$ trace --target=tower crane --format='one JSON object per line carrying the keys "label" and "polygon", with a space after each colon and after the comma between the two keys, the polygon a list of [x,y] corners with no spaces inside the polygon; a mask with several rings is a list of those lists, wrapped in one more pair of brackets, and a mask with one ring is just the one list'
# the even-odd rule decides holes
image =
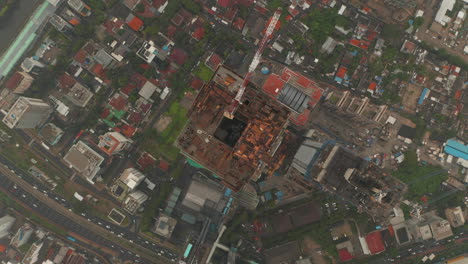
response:
{"label": "tower crane", "polygon": [[273,15],[268,25],[264,35],[255,54],[243,81],[236,95],[232,101],[225,110],[224,115],[227,118],[232,119],[234,118],[234,114],[236,110],[241,103],[242,98],[249,80],[251,76],[257,67],[259,63],[264,49],[266,44],[270,39],[277,24],[281,15],[281,8],[278,8]]}

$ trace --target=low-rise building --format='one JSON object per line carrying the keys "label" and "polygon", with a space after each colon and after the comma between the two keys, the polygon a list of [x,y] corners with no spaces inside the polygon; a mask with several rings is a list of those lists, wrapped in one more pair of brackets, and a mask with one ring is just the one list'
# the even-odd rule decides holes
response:
{"label": "low-rise building", "polygon": [[132,214],[134,214],[141,206],[144,202],[148,200],[148,196],[142,192],[140,191],[135,191],[130,193],[127,197],[124,202],[124,209],[128,212]]}
{"label": "low-rise building", "polygon": [[19,97],[4,117],[2,121],[11,129],[16,128],[34,128],[41,125],[49,116],[52,111],[52,107],[47,103],[40,99],[24,97]]}
{"label": "low-rise building", "polygon": [[87,16],[91,15],[91,8],[87,5],[81,0],[68,0],[68,5],[82,16]]}
{"label": "low-rise building", "polygon": [[430,226],[433,234],[433,238],[437,241],[442,240],[451,236],[453,236],[453,232],[452,231],[449,223],[447,220],[440,218],[435,221],[431,222]]}
{"label": "low-rise building", "polygon": [[105,159],[98,153],[82,141],[80,140],[74,145],[73,145],[63,159],[71,168],[73,168],[90,182],[94,184],[94,179],[100,169],[100,166]]}
{"label": "low-rise building", "polygon": [[16,71],[12,76],[5,84],[5,87],[14,93],[18,94],[22,94],[27,90],[28,90],[32,83],[33,83],[34,79],[31,75],[25,72]]}
{"label": "low-rise building", "polygon": [[20,227],[14,236],[11,240],[10,245],[14,247],[18,248],[27,243],[31,237],[34,231],[33,227],[28,223],[25,223],[24,225]]}
{"label": "low-rise building", "polygon": [[445,214],[447,218],[447,219],[452,227],[459,227],[464,225],[465,224],[465,220],[463,211],[459,205],[458,207],[452,208],[448,208],[445,210]]}
{"label": "low-rise building", "polygon": [[60,140],[64,134],[64,131],[52,123],[48,123],[44,125],[40,131],[40,134],[48,144],[53,145],[57,144]]}
{"label": "low-rise building", "polygon": [[175,227],[177,223],[177,220],[163,213],[161,213],[157,219],[152,230],[152,231],[158,235],[166,238],[170,238]]}
{"label": "low-rise building", "polygon": [[11,228],[15,222],[16,219],[13,217],[9,215],[6,215],[1,218],[0,219],[0,239],[4,238],[4,237],[8,236],[9,232]]}
{"label": "low-rise building", "polygon": [[132,140],[127,138],[118,132],[107,132],[106,134],[99,136],[99,140],[98,147],[108,155],[112,155],[120,153],[129,147],[133,142]]}

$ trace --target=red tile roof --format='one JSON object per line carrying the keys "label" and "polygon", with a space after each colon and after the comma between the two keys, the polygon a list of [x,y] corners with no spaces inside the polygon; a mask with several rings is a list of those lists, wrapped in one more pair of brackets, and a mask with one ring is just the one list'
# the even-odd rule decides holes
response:
{"label": "red tile roof", "polygon": [[150,166],[152,166],[156,163],[156,159],[148,153],[147,152],[143,152],[137,161],[137,163],[143,170]]}
{"label": "red tile roof", "polygon": [[136,128],[132,126],[128,125],[127,126],[126,124],[121,127],[121,133],[127,137],[130,138],[135,134],[136,130]]}
{"label": "red tile roof", "polygon": [[208,60],[207,62],[207,66],[213,70],[216,70],[220,64],[221,64],[223,60],[218,54],[214,53],[212,53],[212,54]]}
{"label": "red tile roof", "polygon": [[375,82],[371,82],[368,87],[368,91],[369,90],[375,91],[377,86],[377,83]]}
{"label": "red tile roof", "polygon": [[275,74],[271,74],[265,82],[263,86],[263,90],[268,94],[276,97],[279,94],[283,87],[285,83],[279,76]]}
{"label": "red tile roof", "polygon": [[136,85],[130,83],[128,84],[124,87],[121,90],[121,92],[127,95],[131,95],[130,94],[136,87]]}
{"label": "red tile roof", "polygon": [[110,105],[115,109],[119,111],[122,110],[124,110],[127,104],[127,99],[122,96],[118,93],[116,93],[112,98],[108,105]]}
{"label": "red tile roof", "polygon": [[107,33],[111,35],[115,35],[115,34],[120,28],[124,23],[124,21],[123,20],[116,18],[112,18],[114,19],[108,20],[105,23],[104,21],[104,26],[106,29]]}
{"label": "red tile roof", "polygon": [[395,235],[395,231],[394,230],[393,225],[389,225],[388,228],[388,230],[391,236],[393,237]]}
{"label": "red tile roof", "polygon": [[379,231],[377,231],[366,235],[365,239],[371,254],[377,254],[383,252],[385,249],[383,242],[382,235]]}
{"label": "red tile roof", "polygon": [[106,107],[107,108],[104,108],[100,115],[101,118],[104,119],[108,117],[110,113],[110,109]]}
{"label": "red tile roof", "polygon": [[160,169],[166,172],[169,170],[169,166],[168,162],[165,161],[161,159],[158,166]]}
{"label": "red tile roof", "polygon": [[14,90],[21,82],[24,78],[18,71],[14,73],[10,79],[6,82],[5,87],[10,90]]}
{"label": "red tile roof", "polygon": [[238,30],[241,31],[243,28],[245,24],[245,20],[240,17],[237,17],[233,23],[233,27]]}
{"label": "red tile roof", "polygon": [[74,58],[74,60],[82,64],[83,62],[84,64],[87,54],[87,53],[84,49],[80,49],[75,55]]}
{"label": "red tile roof", "polygon": [[176,13],[178,14],[175,14],[173,18],[172,17],[171,22],[177,26],[180,26],[182,23],[184,19],[183,18],[180,14]]}
{"label": "red tile roof", "polygon": [[204,84],[204,82],[200,79],[196,77],[195,77],[192,79],[191,86],[194,90],[198,90],[202,88]]}
{"label": "red tile roof", "polygon": [[142,103],[140,104],[140,108],[142,112],[143,113],[147,113],[151,108],[152,104],[150,103]]}
{"label": "red tile roof", "polygon": [[368,50],[370,43],[369,41],[353,39],[351,39],[350,42],[350,44],[356,47],[361,48],[367,50]]}
{"label": "red tile roof", "polygon": [[129,27],[136,31],[140,31],[142,28],[144,24],[143,21],[136,16],[134,16],[132,20],[126,24],[129,26]]}
{"label": "red tile roof", "polygon": [[170,0],[153,0],[152,4],[155,8],[159,8],[160,7],[168,1]]}
{"label": "red tile roof", "polygon": [[336,75],[338,77],[342,79],[344,79],[345,76],[347,72],[347,68],[342,66],[341,66],[338,71]]}
{"label": "red tile roof", "polygon": [[73,85],[77,82],[72,76],[67,73],[63,73],[58,79],[58,85],[60,89],[67,91],[73,87]]}
{"label": "red tile roof", "polygon": [[187,59],[188,57],[187,53],[182,49],[180,48],[175,48],[171,54],[170,57],[171,60],[175,62],[175,63],[179,65],[183,65]]}
{"label": "red tile roof", "polygon": [[463,91],[462,90],[458,90],[455,92],[454,99],[459,100],[460,100],[463,94]]}
{"label": "red tile roof", "polygon": [[348,261],[352,259],[353,259],[353,257],[346,248],[341,248],[343,249],[340,249],[338,253],[339,253],[340,259],[340,260],[344,262],[344,261]]}
{"label": "red tile roof", "polygon": [[236,14],[237,14],[238,10],[237,8],[231,8],[227,10],[223,15],[224,19],[230,22],[232,22],[233,21]]}
{"label": "red tile roof", "polygon": [[93,66],[92,71],[93,73],[97,75],[101,75],[103,72],[103,65],[98,63],[97,63]]}
{"label": "red tile roof", "polygon": [[310,111],[309,109],[305,109],[303,112],[297,115],[293,116],[290,117],[291,122],[298,126],[303,126],[307,123],[309,115],[310,115]]}
{"label": "red tile roof", "polygon": [[205,28],[202,26],[198,26],[200,27],[197,27],[194,31],[191,36],[195,39],[199,41],[204,37],[205,33]]}
{"label": "red tile roof", "polygon": [[220,6],[224,8],[228,8],[232,6],[233,6],[234,2],[233,4],[234,1],[228,0],[218,0],[217,3]]}
{"label": "red tile roof", "polygon": [[136,112],[132,112],[128,118],[127,121],[131,124],[140,124],[142,122],[143,118],[143,117],[140,113]]}

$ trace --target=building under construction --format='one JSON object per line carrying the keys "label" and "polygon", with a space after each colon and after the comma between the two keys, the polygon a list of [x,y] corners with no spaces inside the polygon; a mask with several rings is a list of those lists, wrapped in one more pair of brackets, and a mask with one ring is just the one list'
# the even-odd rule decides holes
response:
{"label": "building under construction", "polygon": [[312,168],[310,174],[316,182],[320,184],[321,188],[337,194],[345,200],[355,205],[360,211],[364,211],[374,216],[382,217],[398,203],[403,196],[405,185],[389,174],[383,171],[372,163],[364,160],[345,148],[337,145],[330,144],[323,148],[322,152],[319,158]]}
{"label": "building under construction", "polygon": [[269,175],[281,168],[286,157],[286,142],[289,137],[287,129],[290,110],[285,106],[265,94],[259,89],[251,84],[248,85],[244,93],[243,100],[235,112],[234,119],[225,118],[224,112],[231,103],[244,79],[223,66],[218,68],[212,80],[204,86],[198,95],[189,112],[189,120],[180,135],[176,143],[184,155],[206,168],[222,179],[225,185],[236,192],[250,180],[255,180],[264,175]]}

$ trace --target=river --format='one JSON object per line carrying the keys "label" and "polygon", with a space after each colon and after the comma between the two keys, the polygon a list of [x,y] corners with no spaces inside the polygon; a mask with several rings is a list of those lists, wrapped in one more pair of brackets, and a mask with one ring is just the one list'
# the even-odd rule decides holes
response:
{"label": "river", "polygon": [[26,22],[37,6],[37,4],[43,2],[43,0],[16,0],[14,4],[10,7],[11,9],[2,17],[0,17],[0,54],[3,53],[8,46]]}

